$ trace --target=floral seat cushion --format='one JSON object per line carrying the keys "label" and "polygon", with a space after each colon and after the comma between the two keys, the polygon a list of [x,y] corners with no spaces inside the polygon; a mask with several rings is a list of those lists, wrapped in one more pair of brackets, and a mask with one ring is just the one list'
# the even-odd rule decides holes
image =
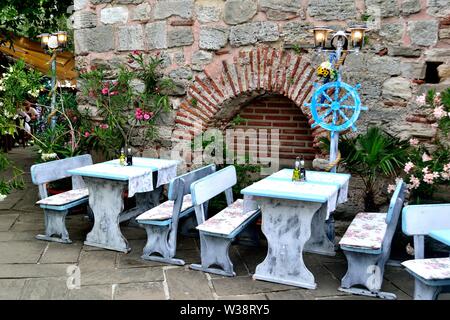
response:
{"label": "floral seat cushion", "polygon": [[89,193],[87,188],[82,188],[84,189],[76,189],[65,192],[52,196],[42,199],[37,202],[37,204],[41,205],[58,206],[62,206],[70,203],[76,201],[80,200],[89,196]]}
{"label": "floral seat cushion", "polygon": [[387,226],[385,221],[387,214],[385,213],[373,213],[363,212],[357,214],[339,243],[342,246],[347,246],[373,250],[380,249],[386,232]]}
{"label": "floral seat cushion", "polygon": [[450,258],[432,258],[430,259],[420,259],[410,260],[402,262],[402,265],[410,271],[424,279],[429,280],[441,280],[450,279]]}
{"label": "floral seat cushion", "polygon": [[230,234],[244,222],[248,219],[254,215],[257,210],[253,210],[244,212],[244,203],[243,199],[239,199],[233,203],[229,206],[221,211],[211,218],[206,221],[202,224],[197,227],[197,229],[206,232],[219,234],[226,235]]}
{"label": "floral seat cushion", "polygon": [[[169,200],[145,212],[135,219],[143,221],[146,220],[164,220],[171,219],[173,213],[174,201]],[[182,204],[181,211],[184,211],[192,207],[192,199],[190,194],[186,194],[183,198],[183,202]]]}

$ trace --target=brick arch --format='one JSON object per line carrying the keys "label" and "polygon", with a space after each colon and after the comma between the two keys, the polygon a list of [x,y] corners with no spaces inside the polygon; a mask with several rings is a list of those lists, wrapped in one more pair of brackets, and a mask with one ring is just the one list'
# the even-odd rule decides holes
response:
{"label": "brick arch", "polygon": [[[310,126],[313,122],[308,108],[304,106],[304,102],[310,100],[315,78],[315,72],[307,55],[299,55],[280,49],[264,47],[257,47],[249,51],[245,50],[239,51],[237,55],[233,57],[233,62],[223,61],[218,71],[212,74],[206,69],[194,78],[194,82],[187,88],[187,95],[181,103],[175,119],[175,129],[195,135],[197,129],[205,130],[217,122],[217,115],[223,113],[225,109],[237,104],[243,105],[255,97],[265,93],[282,95],[291,100],[307,116]],[[313,131],[315,146],[317,146],[318,139],[325,131],[317,126]]]}

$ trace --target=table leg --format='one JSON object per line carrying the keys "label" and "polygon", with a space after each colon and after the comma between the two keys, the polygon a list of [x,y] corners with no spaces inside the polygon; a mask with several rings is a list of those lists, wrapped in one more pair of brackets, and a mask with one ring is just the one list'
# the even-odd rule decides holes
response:
{"label": "table leg", "polygon": [[334,244],[328,237],[327,232],[327,228],[328,224],[325,223],[327,214],[327,205],[325,202],[322,206],[313,217],[311,228],[311,238],[306,242],[305,246],[304,251],[307,252],[326,255],[331,256],[335,256],[335,248]]}
{"label": "table leg", "polygon": [[255,279],[274,282],[306,288],[315,289],[316,285],[313,274],[306,267],[303,260],[303,249],[305,244],[311,236],[311,224],[314,214],[322,207],[319,203],[259,198],[258,201],[261,205],[262,217],[262,231],[266,236],[268,244],[268,253],[264,261],[256,267],[256,271],[253,277]]}
{"label": "table leg", "polygon": [[84,243],[88,245],[127,253],[131,250],[126,239],[121,232],[119,222],[119,217],[124,207],[124,203],[122,195],[127,183],[119,181],[92,178],[84,177],[84,180],[89,190],[89,204],[94,214],[94,225],[92,230],[88,234]]}

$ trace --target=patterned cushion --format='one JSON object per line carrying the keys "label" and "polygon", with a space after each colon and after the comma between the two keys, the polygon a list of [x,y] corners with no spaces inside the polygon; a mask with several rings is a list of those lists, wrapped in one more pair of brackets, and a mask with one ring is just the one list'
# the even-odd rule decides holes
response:
{"label": "patterned cushion", "polygon": [[226,235],[229,235],[245,221],[253,215],[257,210],[249,211],[245,213],[243,212],[244,204],[243,198],[238,200],[206,221],[202,224],[197,227],[197,229],[202,231]]}
{"label": "patterned cushion", "polygon": [[410,260],[403,262],[402,261],[402,265],[408,269],[422,278],[428,280],[437,280],[450,279],[450,258],[433,258],[431,259],[422,259]]}
{"label": "patterned cushion", "polygon": [[[136,218],[138,220],[166,220],[172,218],[174,202],[175,201],[169,200],[145,212]],[[181,211],[187,210],[188,208],[192,207],[192,199],[190,194],[188,194],[183,197],[183,201]]]}
{"label": "patterned cushion", "polygon": [[89,195],[87,187],[82,189],[76,189],[65,192],[52,196],[43,199],[38,201],[37,204],[42,205],[60,206],[65,205],[83,198],[87,198]]}
{"label": "patterned cushion", "polygon": [[342,246],[348,246],[369,249],[380,249],[386,232],[387,226],[385,221],[387,213],[369,213],[363,212],[358,214],[357,214],[344,235],[339,243]]}

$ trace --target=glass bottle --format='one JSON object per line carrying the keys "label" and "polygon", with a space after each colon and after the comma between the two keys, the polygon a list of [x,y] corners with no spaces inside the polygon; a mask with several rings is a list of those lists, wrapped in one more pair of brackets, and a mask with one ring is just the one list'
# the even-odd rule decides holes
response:
{"label": "glass bottle", "polygon": [[127,156],[126,161],[127,159],[127,164],[128,166],[132,166],[132,155],[131,148],[128,148],[127,152]]}
{"label": "glass bottle", "polygon": [[299,181],[300,179],[300,160],[298,156],[295,161],[293,173],[292,177],[292,181]]}
{"label": "glass bottle", "polygon": [[300,173],[301,181],[306,181],[306,173],[304,157],[302,155],[300,162]]}
{"label": "glass bottle", "polygon": [[126,159],[125,155],[124,150],[125,149],[121,148],[121,153],[119,158],[119,162],[121,166],[125,166],[126,164]]}

